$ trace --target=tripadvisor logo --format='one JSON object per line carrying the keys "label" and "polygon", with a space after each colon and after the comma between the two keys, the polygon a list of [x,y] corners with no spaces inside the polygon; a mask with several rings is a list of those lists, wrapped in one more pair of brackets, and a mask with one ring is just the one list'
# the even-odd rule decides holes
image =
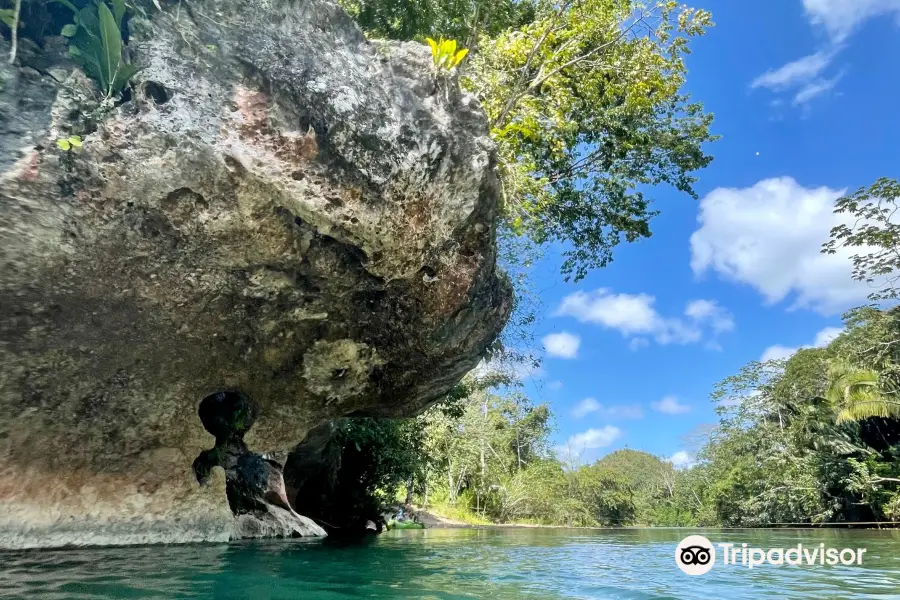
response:
{"label": "tripadvisor logo", "polygon": [[800,543],[788,549],[782,548],[763,549],[746,544],[722,543],[714,544],[704,536],[692,535],[682,540],[677,546],[675,552],[676,565],[688,575],[702,575],[711,570],[716,561],[716,546],[721,552],[721,565],[740,565],[750,569],[767,563],[773,565],[817,565],[834,566],[839,564],[848,565],[861,565],[866,548],[847,548],[841,549],[825,547],[824,542],[810,548]]}
{"label": "tripadvisor logo", "polygon": [[676,563],[681,570],[689,575],[701,575],[707,573],[713,566],[715,562],[715,549],[713,545],[706,537],[698,535],[691,535],[682,540],[676,548],[675,555]]}

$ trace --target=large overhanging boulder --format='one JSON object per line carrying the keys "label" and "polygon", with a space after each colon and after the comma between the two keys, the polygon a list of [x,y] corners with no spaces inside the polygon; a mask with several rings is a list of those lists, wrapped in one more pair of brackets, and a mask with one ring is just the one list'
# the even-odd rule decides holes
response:
{"label": "large overhanging boulder", "polygon": [[[337,5],[323,0],[192,0],[167,4],[139,3],[146,15],[131,18],[128,48],[140,70],[128,101],[114,107],[102,104],[90,80],[60,57],[56,41],[40,49],[22,41],[17,65],[0,67],[0,437],[0,546],[197,541],[272,534],[316,535],[322,531],[284,505],[280,466],[260,454],[291,449],[315,426],[345,415],[410,416],[434,402],[476,364],[507,320],[512,292],[495,267],[495,224],[499,194],[492,147],[481,107],[447,75],[434,75],[428,48],[412,43],[371,45]],[[62,151],[55,140],[79,134],[83,147]]]}

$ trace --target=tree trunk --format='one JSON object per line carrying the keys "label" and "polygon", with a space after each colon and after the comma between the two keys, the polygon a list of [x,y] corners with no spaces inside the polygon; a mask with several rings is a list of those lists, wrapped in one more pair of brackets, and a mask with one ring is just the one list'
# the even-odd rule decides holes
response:
{"label": "tree trunk", "polygon": [[454,506],[456,502],[456,489],[454,485],[453,475],[452,468],[452,462],[448,460],[448,471],[447,473],[448,477],[449,503]]}
{"label": "tree trunk", "polygon": [[519,429],[517,423],[516,430],[516,440],[517,462],[517,471],[521,471],[522,460],[521,457],[521,450]]}
{"label": "tree trunk", "polygon": [[[486,458],[485,447],[487,442],[486,437],[487,433],[486,429],[487,417],[487,400],[485,395],[482,405],[483,420],[481,435],[480,455],[481,471],[481,479],[480,488],[478,496],[478,504],[481,505],[481,496],[484,494],[486,481]],[[484,515],[484,510],[481,514]]]}

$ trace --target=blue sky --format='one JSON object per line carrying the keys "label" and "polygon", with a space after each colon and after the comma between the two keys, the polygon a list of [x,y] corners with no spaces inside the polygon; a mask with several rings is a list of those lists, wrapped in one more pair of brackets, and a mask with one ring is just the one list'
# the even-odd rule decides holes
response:
{"label": "blue sky", "polygon": [[897,117],[900,0],[763,0],[759,2],[703,0],[691,4],[711,11],[717,26],[692,45],[688,91],[717,117],[712,129],[723,138],[708,148],[716,160],[698,176],[699,203],[668,188],[653,192],[662,213],[652,224],[653,238],[618,247],[614,263],[577,283],[565,283],[557,272],[562,259],[552,249],[533,273],[543,305],[537,334],[546,350],[542,368],[525,382],[529,396],[552,403],[557,419],[556,444],[574,446],[586,461],[626,446],[666,456],[691,450],[684,438],[699,427],[716,421],[709,395],[714,384],[753,359],[787,356],[796,347],[824,342],[838,331],[842,310],[864,303],[868,289],[851,281],[848,256],[821,256],[819,249],[838,220],[831,208],[843,191],[868,185],[881,176],[897,177],[900,121]]}

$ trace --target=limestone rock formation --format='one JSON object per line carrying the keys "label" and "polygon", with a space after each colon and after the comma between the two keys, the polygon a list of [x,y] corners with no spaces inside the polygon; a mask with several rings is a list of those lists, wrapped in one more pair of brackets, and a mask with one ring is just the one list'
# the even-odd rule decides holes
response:
{"label": "limestone rock formation", "polygon": [[[23,42],[17,63],[0,70],[0,547],[220,540],[243,536],[317,534],[316,527],[279,501],[280,465],[263,455],[289,450],[316,426],[344,415],[412,416],[437,399],[477,362],[502,327],[511,307],[511,290],[495,267],[495,224],[499,193],[492,148],[481,107],[448,76],[434,77],[428,48],[414,43],[371,45],[335,3],[320,0],[189,0],[137,3],[127,42],[132,61],[141,67],[123,103],[102,103],[94,84],[64,58],[62,40],[50,39],[42,48]],[[216,414],[229,424],[229,431],[206,430],[198,412],[202,400],[224,391],[246,400],[246,409]],[[56,139],[81,135],[83,147],[61,151]]]}

